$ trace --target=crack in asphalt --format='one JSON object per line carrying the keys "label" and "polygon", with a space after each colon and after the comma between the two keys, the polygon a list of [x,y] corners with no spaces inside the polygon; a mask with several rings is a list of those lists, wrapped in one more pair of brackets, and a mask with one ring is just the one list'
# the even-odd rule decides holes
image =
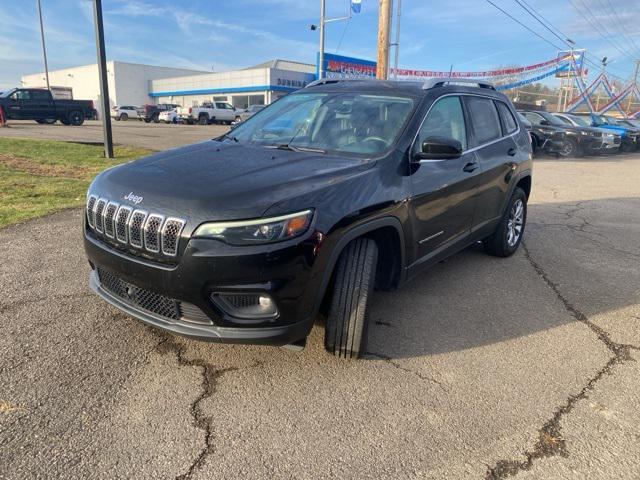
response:
{"label": "crack in asphalt", "polygon": [[79,299],[92,296],[91,292],[81,292],[79,293],[70,294],[62,295],[52,295],[47,297],[30,299],[17,300],[13,302],[5,303],[0,303],[0,313],[6,313],[20,308],[28,305],[40,303],[44,301],[61,300],[75,299]]}
{"label": "crack in asphalt", "polygon": [[185,353],[186,347],[178,344],[170,337],[165,337],[165,340],[157,345],[157,351],[161,354],[173,353],[175,356],[179,365],[184,366],[197,367],[202,370],[201,394],[190,404],[189,410],[194,422],[194,426],[204,432],[204,446],[191,464],[186,472],[176,477],[176,480],[186,480],[190,478],[196,470],[200,468],[206,458],[213,450],[213,446],[211,443],[211,417],[205,415],[200,406],[200,403],[214,394],[217,384],[218,379],[225,373],[238,370],[238,368],[233,367],[217,370],[209,363],[201,359],[196,359],[190,360],[185,357]]}
{"label": "crack in asphalt", "polygon": [[[184,366],[197,367],[202,370],[201,394],[190,404],[189,410],[195,426],[204,432],[204,444],[201,450],[189,467],[186,472],[176,477],[176,480],[185,480],[190,479],[195,472],[200,468],[209,454],[213,453],[215,446],[211,443],[212,423],[212,417],[206,415],[200,406],[201,402],[213,396],[215,392],[219,379],[226,373],[241,370],[237,367],[232,367],[221,369],[215,369],[213,365],[201,359],[187,359],[185,356],[186,347],[175,342],[173,338],[165,336],[163,340],[156,346],[156,350],[161,354],[174,353],[179,365]],[[255,368],[261,366],[263,362],[255,361],[254,364],[245,368]]]}
{"label": "crack in asphalt", "polygon": [[578,321],[587,326],[610,351],[613,355],[608,361],[587,383],[577,394],[570,395],[565,403],[556,409],[553,415],[542,427],[538,432],[539,437],[532,451],[524,452],[525,460],[499,460],[493,468],[488,465],[485,480],[498,480],[516,475],[523,470],[530,470],[535,460],[560,455],[564,457],[568,457],[568,451],[565,440],[562,436],[561,423],[562,417],[570,413],[578,402],[588,397],[588,393],[593,390],[600,379],[606,374],[610,374],[613,368],[630,360],[634,360],[630,354],[630,350],[640,350],[637,346],[614,342],[606,331],[594,323],[582,312],[569,301],[560,291],[557,284],[552,281],[540,264],[533,259],[527,246],[522,242],[522,247],[526,258],[532,267],[554,293],[566,310]]}
{"label": "crack in asphalt", "polygon": [[386,355],[373,352],[365,352],[366,354],[374,357],[384,361],[385,362],[402,371],[413,374],[422,380],[430,382],[435,384],[439,386],[445,393],[449,393],[449,390],[445,387],[443,383],[431,377],[425,375],[419,372],[415,371],[403,366],[395,361],[390,357]]}

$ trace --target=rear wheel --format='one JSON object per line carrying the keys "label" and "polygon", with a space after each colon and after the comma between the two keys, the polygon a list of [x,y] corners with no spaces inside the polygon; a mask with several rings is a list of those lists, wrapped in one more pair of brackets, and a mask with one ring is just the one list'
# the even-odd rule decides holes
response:
{"label": "rear wheel", "polygon": [[242,120],[243,119],[239,116],[236,116],[235,119],[235,123],[240,123]]}
{"label": "rear wheel", "polygon": [[512,255],[518,248],[522,240],[526,224],[527,212],[527,200],[526,193],[521,188],[516,187],[512,195],[506,210],[501,221],[493,235],[483,241],[486,252],[492,255],[500,257],[507,257]]}
{"label": "rear wheel", "polygon": [[159,123],[159,114],[157,113],[153,115],[152,118],[153,123]]}
{"label": "rear wheel", "polygon": [[85,119],[84,115],[81,111],[75,110],[70,112],[69,111],[68,118],[70,124],[75,126],[79,126],[83,124]]}
{"label": "rear wheel", "polygon": [[205,115],[201,115],[198,120],[198,123],[201,125],[207,125],[209,122],[209,120],[207,116]]}
{"label": "rear wheel", "polygon": [[128,118],[128,114],[124,113],[122,113],[121,115],[120,113],[119,119],[123,121],[127,121],[129,117]]}
{"label": "rear wheel", "polygon": [[341,254],[336,267],[331,303],[327,319],[325,333],[325,348],[336,356],[344,358],[357,358],[366,351],[367,329],[368,320],[367,309],[368,301],[373,292],[378,256],[378,249],[375,241],[365,238],[358,238],[350,243]]}

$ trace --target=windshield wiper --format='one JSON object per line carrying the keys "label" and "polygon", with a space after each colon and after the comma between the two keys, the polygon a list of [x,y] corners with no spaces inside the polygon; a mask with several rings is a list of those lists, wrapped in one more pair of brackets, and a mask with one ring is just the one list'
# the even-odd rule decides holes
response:
{"label": "windshield wiper", "polygon": [[279,144],[277,145],[265,145],[265,147],[270,148],[293,151],[298,152],[307,152],[320,153],[325,154],[327,151],[319,148],[305,147],[297,146],[293,146],[289,144]]}

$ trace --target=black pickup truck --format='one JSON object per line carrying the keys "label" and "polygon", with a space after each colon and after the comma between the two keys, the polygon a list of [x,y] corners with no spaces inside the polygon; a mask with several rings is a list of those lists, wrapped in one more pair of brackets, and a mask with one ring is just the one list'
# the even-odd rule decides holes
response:
{"label": "black pickup truck", "polygon": [[34,120],[39,123],[54,123],[58,120],[65,125],[82,125],[86,119],[96,118],[96,111],[92,100],[60,100],[54,99],[50,91],[46,89],[26,88],[16,88],[0,94],[0,107],[3,111],[6,120]]}

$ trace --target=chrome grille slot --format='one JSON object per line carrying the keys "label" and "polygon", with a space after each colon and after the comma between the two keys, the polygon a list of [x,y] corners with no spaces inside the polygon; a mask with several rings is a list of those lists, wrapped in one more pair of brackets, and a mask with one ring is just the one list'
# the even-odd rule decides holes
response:
{"label": "chrome grille slot", "polygon": [[104,230],[106,235],[110,238],[114,238],[115,234],[115,221],[116,213],[118,209],[119,205],[114,202],[109,202],[106,207],[104,211]]}
{"label": "chrome grille slot", "polygon": [[95,228],[95,211],[94,211],[97,198],[94,194],[88,198],[88,199],[86,207],[87,221],[88,223],[91,228]]}
{"label": "chrome grille slot", "polygon": [[95,213],[95,229],[100,233],[104,233],[104,220],[103,215],[105,207],[107,203],[107,199],[101,198],[96,202]]}
{"label": "chrome grille slot", "polygon": [[181,234],[185,224],[183,220],[175,218],[168,218],[165,223],[162,233],[162,251],[165,255],[174,256],[177,254],[177,248],[179,241],[180,234]]}
{"label": "chrome grille slot", "polygon": [[115,231],[117,240],[123,243],[128,243],[128,223],[130,216],[132,212],[132,208],[122,205],[119,209],[116,215],[116,227]]}
{"label": "chrome grille slot", "polygon": [[164,219],[163,216],[155,214],[150,214],[147,220],[144,229],[144,243],[147,250],[154,253],[158,253],[160,249],[160,242],[161,230]]}
{"label": "chrome grille slot", "polygon": [[[86,213],[87,225],[94,232],[95,236],[113,246],[126,250],[131,254],[137,254],[133,249],[141,250],[139,254],[143,255],[145,251],[149,253],[158,254],[168,257],[176,257],[178,252],[180,237],[186,225],[186,220],[173,217],[168,218],[159,213],[150,212],[101,197],[92,194],[87,196]],[[169,261],[166,257],[163,261]]]}
{"label": "chrome grille slot", "polygon": [[129,241],[132,246],[139,248],[143,248],[143,229],[147,214],[146,212],[138,210],[133,212],[129,225]]}

